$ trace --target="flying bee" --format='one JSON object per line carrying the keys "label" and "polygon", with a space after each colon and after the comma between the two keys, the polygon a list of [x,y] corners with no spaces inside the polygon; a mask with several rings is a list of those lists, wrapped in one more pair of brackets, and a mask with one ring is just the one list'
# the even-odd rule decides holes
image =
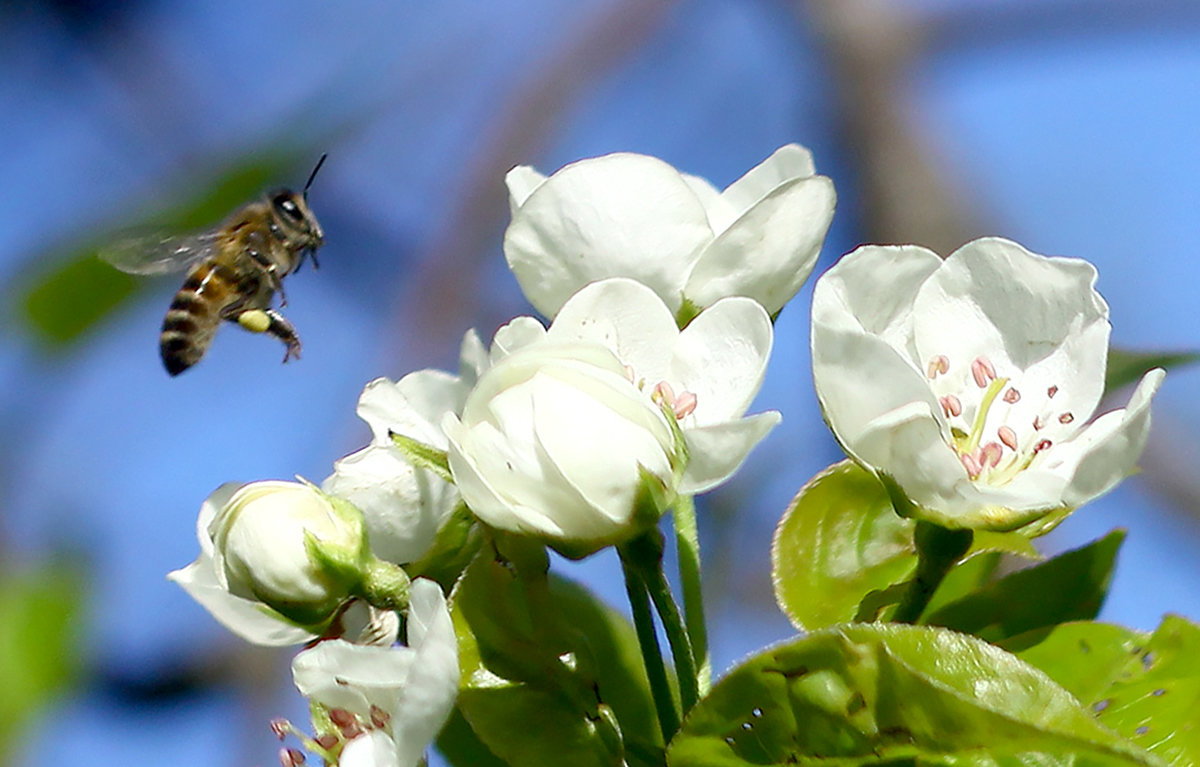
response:
{"label": "flying bee", "polygon": [[271,305],[277,291],[280,296],[280,307],[288,305],[281,281],[310,257],[317,269],[316,249],[325,243],[323,230],[307,204],[308,190],[327,155],[322,155],[299,195],[288,189],[275,189],[261,199],[238,208],[217,229],[183,236],[139,238],[121,241],[100,256],[122,271],[146,276],[190,269],[165,316],[160,337],[160,355],[169,375],[176,376],[193,365],[205,355],[221,320],[232,321],[253,332],[270,334],[285,344],[284,362],[300,356],[301,344],[295,327]]}

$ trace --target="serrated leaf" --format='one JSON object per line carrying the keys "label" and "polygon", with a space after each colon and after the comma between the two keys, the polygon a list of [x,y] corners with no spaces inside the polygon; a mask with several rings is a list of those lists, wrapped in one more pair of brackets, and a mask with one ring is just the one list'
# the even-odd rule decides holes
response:
{"label": "serrated leaf", "polygon": [[858,613],[860,603],[873,592],[882,591],[910,576],[916,564],[912,521],[900,518],[894,511],[886,489],[873,475],[848,459],[830,467],[804,485],[785,512],[777,528],[772,546],[772,574],[777,604],[799,630],[812,630],[852,620]]}
{"label": "serrated leaf", "polygon": [[928,615],[923,622],[977,635],[991,641],[999,641],[1022,633],[1068,621],[1087,620],[1095,617],[1104,601],[1115,565],[1117,553],[1125,535],[1124,530],[1116,530],[1084,547],[1067,552],[1037,565],[1013,573]]}
{"label": "serrated leaf", "polygon": [[0,678],[3,692],[0,696],[0,748],[6,753],[10,752],[13,739],[20,734],[31,716],[63,689],[78,671],[75,648],[83,585],[75,574],[57,565],[19,575],[7,574],[0,576]]}
{"label": "serrated leaf", "polygon": [[858,624],[829,629],[763,651],[725,677],[689,715],[667,752],[670,767],[761,765],[951,764],[956,765],[1158,765],[1163,763],[1099,724],[1073,697],[1044,674],[1010,654],[979,639],[940,628],[889,624]]}
{"label": "serrated leaf", "polygon": [[[623,740],[624,758],[632,765],[661,763],[662,743],[636,638],[631,625],[579,586],[553,577],[547,597],[531,594],[509,565],[491,556],[479,556],[467,570],[454,593],[452,613],[458,635],[463,674],[458,707],[482,743],[499,758],[513,766],[550,764],[607,765],[620,763]],[[605,709],[614,714],[620,730],[613,727]]]}
{"label": "serrated leaf", "polygon": [[1173,352],[1143,352],[1109,347],[1105,381],[1105,391],[1106,395],[1124,386],[1135,383],[1149,370],[1160,367],[1168,370],[1200,362],[1200,352],[1195,351]]}

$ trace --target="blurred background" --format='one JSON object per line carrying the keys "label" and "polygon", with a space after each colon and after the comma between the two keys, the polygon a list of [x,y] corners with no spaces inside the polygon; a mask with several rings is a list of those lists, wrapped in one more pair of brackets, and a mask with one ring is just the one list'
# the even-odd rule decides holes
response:
{"label": "blurred background", "polygon": [[[502,174],[516,163],[551,171],[572,160],[614,151],[647,152],[724,187],[785,142],[806,144],[839,190],[838,210],[817,273],[860,242],[916,242],[946,253],[976,235],[1003,234],[1040,253],[1084,257],[1098,265],[1118,346],[1162,350],[1200,349],[1196,292],[1200,281],[1200,6],[1192,0],[533,0],[402,3],[186,3],[163,0],[9,0],[0,6],[0,317],[0,670],[0,751],[14,764],[276,764],[271,716],[306,717],[286,672],[290,654],[247,649],[163,576],[196,557],[195,515],[207,494],[224,481],[303,476],[320,482],[336,460],[369,439],[353,408],[365,382],[425,367],[455,368],[458,339],[471,326],[485,336],[528,307],[504,265],[500,244],[508,212]],[[94,260],[95,248],[131,225],[189,229],[214,222],[267,187],[301,184],[322,151],[330,156],[309,197],[328,235],[320,267],[288,278],[289,314],[305,342],[303,361],[282,366],[278,342],[225,328],[201,365],[170,380],[157,359],[158,325],[179,279],[132,279]],[[767,555],[774,524],[799,485],[840,456],[822,424],[812,390],[807,351],[809,284],[779,318],[772,368],[754,410],[779,409],[785,420],[731,484],[704,502],[701,519],[716,670],[793,631],[773,603]],[[1200,618],[1198,543],[1200,370],[1181,370],[1166,378],[1141,474],[1069,520],[1045,542],[1050,550],[1076,547],[1118,525],[1130,529],[1104,619],[1151,630],[1167,610]],[[556,564],[620,606],[624,595],[615,559],[601,554],[578,565]]]}

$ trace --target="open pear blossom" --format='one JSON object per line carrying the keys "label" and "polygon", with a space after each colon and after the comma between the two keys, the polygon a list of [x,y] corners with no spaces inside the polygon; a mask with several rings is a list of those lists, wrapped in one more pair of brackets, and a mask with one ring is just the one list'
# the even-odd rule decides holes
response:
{"label": "open pear blossom", "polygon": [[398,433],[444,450],[448,445],[439,424],[445,413],[460,413],[467,394],[487,364],[487,352],[473,330],[463,340],[460,356],[459,376],[435,370],[423,370],[408,374],[396,383],[382,377],[367,384],[359,400],[357,413],[372,428],[372,444],[336,462],[333,474],[321,485],[325,491],[353,502],[364,513],[373,553],[381,559],[400,564],[416,561],[430,547],[439,527],[461,499],[456,489],[432,472],[412,466],[395,446],[390,433]]}
{"label": "open pear blossom", "polygon": [[675,315],[684,318],[726,296],[747,296],[761,303],[773,317],[796,292],[811,273],[832,218],[836,198],[830,178],[816,175],[810,151],[789,143],[721,192],[704,179],[681,173],[663,161],[646,155],[619,153],[571,163],[547,178],[528,166],[515,167],[506,177],[513,217],[504,237],[504,250],[509,265],[530,302],[545,315],[553,318],[567,299],[586,284],[609,277],[630,277],[652,288]]}
{"label": "open pear blossom", "polygon": [[[774,411],[742,418],[760,386],[772,345],[772,325],[763,307],[748,298],[724,298],[697,316],[681,333],[670,310],[650,288],[628,279],[612,279],[590,284],[565,304],[548,331],[532,318],[519,318],[497,332],[491,352],[493,363],[467,399],[461,418],[449,413],[442,423],[450,443],[449,465],[465,501],[478,516],[492,526],[566,542],[571,555],[582,555],[639,531],[634,509],[646,474],[656,479],[665,495],[703,492],[726,480],[780,418]],[[663,407],[670,408],[686,449],[681,450]]]}
{"label": "open pear blossom", "polygon": [[917,246],[864,246],[844,257],[817,282],[813,303],[812,338],[813,374],[818,397],[831,429],[849,455],[899,488],[914,507],[903,511],[949,527],[1012,529],[1057,509],[1072,509],[1110,489],[1133,470],[1151,426],[1149,404],[1165,373],[1156,369],[1144,375],[1126,408],[1106,413],[1089,423],[1103,392],[1110,327],[1107,304],[1095,290],[1096,270],[1085,260],[1039,256],[1008,240],[988,238],[968,243],[944,260]]}
{"label": "open pear blossom", "polygon": [[347,554],[347,559],[361,559],[367,544],[361,513],[343,502],[339,503],[310,486],[294,482],[268,481],[239,485],[231,482],[220,487],[204,501],[196,525],[201,551],[195,562],[168,575],[230,630],[252,643],[264,645],[296,644],[313,638],[346,600],[360,579],[354,574],[331,569],[311,555],[309,540]]}
{"label": "open pear blossom", "polygon": [[452,622],[441,588],[431,580],[418,579],[412,583],[407,619],[407,647],[363,646],[340,640],[324,641],[296,656],[292,665],[294,683],[302,694],[325,712],[332,727],[317,740],[328,750],[338,753],[338,767],[416,767],[454,708],[459,682],[457,642]]}

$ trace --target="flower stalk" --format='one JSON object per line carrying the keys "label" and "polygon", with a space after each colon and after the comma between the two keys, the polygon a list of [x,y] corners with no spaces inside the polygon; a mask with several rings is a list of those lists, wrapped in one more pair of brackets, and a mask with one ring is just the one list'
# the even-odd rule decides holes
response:
{"label": "flower stalk", "polygon": [[970,548],[974,535],[971,529],[957,530],[945,528],[929,522],[918,521],[914,534],[914,541],[918,556],[917,570],[891,620],[902,623],[915,623],[924,611],[936,590],[950,570]]}
{"label": "flower stalk", "polygon": [[696,675],[699,696],[707,695],[711,684],[712,668],[708,648],[707,630],[702,593],[700,548],[694,501],[691,495],[682,495],[677,498],[674,509],[674,519],[683,602],[685,624],[697,668]]}

